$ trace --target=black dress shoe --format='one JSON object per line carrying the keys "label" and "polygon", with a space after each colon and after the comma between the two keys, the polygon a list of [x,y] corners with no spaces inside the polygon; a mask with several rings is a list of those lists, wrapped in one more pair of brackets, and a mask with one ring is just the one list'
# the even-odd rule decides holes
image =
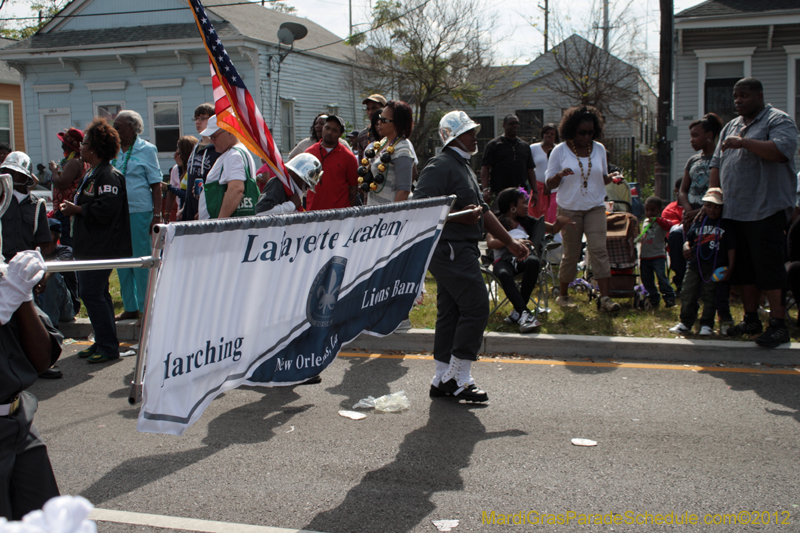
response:
{"label": "black dress shoe", "polygon": [[431,398],[453,397],[452,396],[451,394],[440,389],[437,386],[431,385],[429,394],[430,398]]}
{"label": "black dress shoe", "polygon": [[46,370],[40,374],[39,373],[39,378],[46,379],[58,379],[63,378],[63,374],[61,370],[57,367],[51,367]]}
{"label": "black dress shoe", "polygon": [[312,385],[321,383],[322,379],[320,374],[317,375],[312,377],[298,384],[299,385]]}
{"label": "black dress shoe", "polygon": [[440,384],[438,388],[443,392],[451,395],[457,399],[472,402],[484,402],[488,401],[488,394],[484,391],[471,384],[463,388],[458,386],[454,378],[450,380]]}

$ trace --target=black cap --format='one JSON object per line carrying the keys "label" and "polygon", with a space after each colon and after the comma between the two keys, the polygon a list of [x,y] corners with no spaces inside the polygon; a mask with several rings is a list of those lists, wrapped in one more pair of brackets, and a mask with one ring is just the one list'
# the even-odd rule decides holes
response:
{"label": "black cap", "polygon": [[341,132],[344,133],[346,130],[346,126],[344,121],[339,117],[335,115],[328,115],[326,119],[326,123],[330,121],[335,121],[339,124]]}
{"label": "black cap", "polygon": [[60,221],[56,219],[52,218],[48,219],[49,228],[52,232],[53,231],[60,233],[62,232],[62,225]]}

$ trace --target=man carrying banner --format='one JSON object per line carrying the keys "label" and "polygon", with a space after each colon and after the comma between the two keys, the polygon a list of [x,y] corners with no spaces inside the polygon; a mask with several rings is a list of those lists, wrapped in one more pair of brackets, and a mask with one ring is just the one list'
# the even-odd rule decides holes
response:
{"label": "man carrying banner", "polygon": [[[299,193],[288,196],[283,185],[280,180],[270,179],[267,183],[263,193],[259,199],[256,208],[257,214],[267,215],[292,213],[300,210],[302,203]],[[313,192],[323,173],[321,164],[318,159],[311,154],[301,153],[285,164],[287,170],[292,179],[302,192],[307,189]]]}
{"label": "man carrying banner", "polygon": [[252,157],[244,145],[231,133],[220,128],[217,123],[217,115],[208,119],[208,126],[200,135],[209,138],[220,155],[207,175],[199,201],[199,219],[204,220],[215,218],[224,218],[254,215],[259,194],[259,190],[255,180],[256,168]]}
{"label": "man carrying banner", "polygon": [[439,125],[439,133],[444,145],[442,152],[431,160],[421,173],[414,195],[415,199],[451,195],[457,196],[451,211],[470,211],[465,215],[451,219],[444,227],[439,242],[432,256],[429,268],[437,283],[437,317],[434,347],[436,370],[430,389],[431,398],[450,396],[472,402],[488,402],[488,394],[476,386],[471,374],[471,362],[476,361],[489,315],[488,294],[480,270],[478,242],[483,236],[484,228],[499,238],[520,261],[529,256],[529,249],[520,241],[511,237],[484,202],[477,179],[469,164],[469,158],[477,152],[477,136],[480,126],[474,122],[462,111],[452,111],[442,118]]}

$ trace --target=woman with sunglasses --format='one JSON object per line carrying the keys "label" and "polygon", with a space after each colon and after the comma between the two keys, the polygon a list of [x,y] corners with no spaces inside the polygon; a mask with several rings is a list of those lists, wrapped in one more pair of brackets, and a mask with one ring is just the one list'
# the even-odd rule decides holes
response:
{"label": "woman with sunglasses", "polygon": [[406,200],[410,194],[416,161],[414,149],[408,138],[411,134],[413,127],[413,117],[411,107],[405,102],[392,100],[387,103],[378,116],[378,132],[383,138],[365,151],[365,159],[361,160],[362,166],[368,166],[372,174],[372,180],[367,200],[368,206]]}
{"label": "woman with sunglasses", "polygon": [[610,263],[606,245],[605,187],[611,180],[608,174],[606,151],[603,145],[595,140],[602,137],[603,120],[599,111],[591,106],[576,106],[565,111],[559,126],[560,137],[564,141],[555,147],[550,154],[546,175],[546,186],[551,190],[558,188],[557,203],[557,216],[566,216],[573,220],[574,226],[563,229],[562,234],[564,250],[559,272],[560,294],[556,300],[561,307],[575,307],[568,297],[568,285],[576,278],[582,238],[585,234],[593,275],[599,285],[601,296],[600,311],[609,312],[619,311],[620,305],[609,298]]}

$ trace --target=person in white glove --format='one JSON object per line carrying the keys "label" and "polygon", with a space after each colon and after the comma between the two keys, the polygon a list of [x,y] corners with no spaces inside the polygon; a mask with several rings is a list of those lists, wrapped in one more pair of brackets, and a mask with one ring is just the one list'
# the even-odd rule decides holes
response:
{"label": "person in white glove", "polygon": [[32,290],[44,275],[45,271],[44,261],[39,251],[24,251],[18,253],[5,268],[5,271],[0,279],[0,294],[2,298],[0,302],[0,324],[6,324],[17,309],[23,303],[32,301]]}
{"label": "person in white glove", "polygon": [[[256,205],[256,213],[260,215],[272,215],[293,213],[301,210],[302,202],[300,195],[295,191],[289,196],[281,180],[272,178],[268,182]],[[309,189],[313,192],[323,173],[321,164],[315,156],[303,152],[291,159],[285,166],[290,177],[301,193]]]}
{"label": "person in white glove", "polygon": [[60,495],[46,449],[33,423],[33,416],[37,408],[37,398],[25,390],[36,381],[37,376],[57,360],[61,352],[61,335],[49,322],[46,316],[32,302],[32,290],[45,273],[45,264],[39,251],[19,252],[7,265],[2,264],[2,276],[0,280],[0,516],[17,521],[29,512],[40,508],[52,497]]}

